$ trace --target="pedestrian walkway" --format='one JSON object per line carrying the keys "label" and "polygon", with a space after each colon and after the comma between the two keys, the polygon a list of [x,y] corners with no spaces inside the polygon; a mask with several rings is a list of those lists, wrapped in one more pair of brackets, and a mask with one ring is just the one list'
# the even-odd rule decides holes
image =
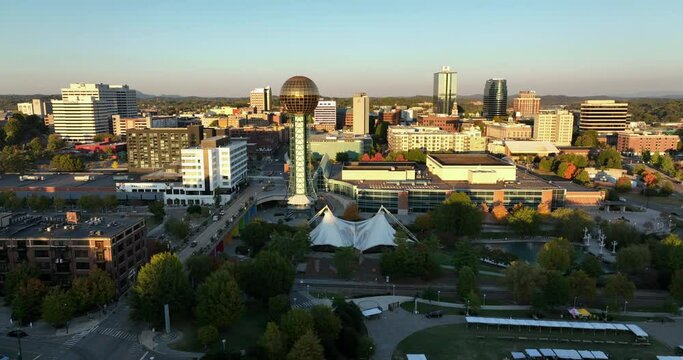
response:
{"label": "pedestrian walkway", "polygon": [[89,335],[92,332],[96,330],[97,330],[98,325],[85,331],[79,332],[67,339],[63,344],[65,347],[70,349],[72,347],[82,340],[85,336]]}
{"label": "pedestrian walkway", "polygon": [[183,333],[178,331],[173,332],[170,334],[161,333],[148,330],[143,330],[139,337],[140,343],[147,349],[162,355],[166,355],[171,357],[178,358],[198,359],[203,357],[206,354],[202,353],[188,352],[175,350],[169,347],[169,344],[180,341],[183,337]]}
{"label": "pedestrian walkway", "polygon": [[123,330],[114,328],[97,328],[96,333],[109,336],[127,341],[137,341],[137,334],[133,333]]}

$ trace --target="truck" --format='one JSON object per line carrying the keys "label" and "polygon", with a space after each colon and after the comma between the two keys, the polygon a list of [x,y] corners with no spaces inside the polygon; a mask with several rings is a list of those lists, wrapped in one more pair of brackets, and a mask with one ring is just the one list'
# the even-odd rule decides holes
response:
{"label": "truck", "polygon": [[94,180],[94,176],[88,175],[80,175],[78,176],[74,176],[74,181],[85,182]]}
{"label": "truck", "polygon": [[113,175],[112,178],[112,180],[117,181],[124,181],[129,180],[129,179],[128,175]]}
{"label": "truck", "polygon": [[19,178],[20,181],[33,181],[44,180],[44,176],[32,175],[23,175],[19,176]]}

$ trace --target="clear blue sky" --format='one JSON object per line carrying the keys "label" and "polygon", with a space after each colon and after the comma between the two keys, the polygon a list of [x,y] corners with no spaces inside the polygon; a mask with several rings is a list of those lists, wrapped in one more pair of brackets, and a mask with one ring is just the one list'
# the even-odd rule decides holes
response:
{"label": "clear blue sky", "polygon": [[459,94],[481,93],[486,78],[506,77],[510,93],[522,89],[533,89],[542,94],[595,95],[600,94],[683,93],[683,1],[576,0],[558,1],[508,1],[290,0],[235,0],[231,1],[149,0],[84,1],[78,0],[3,0],[0,6],[0,94],[58,93],[60,88],[71,82],[126,83],[145,93],[214,96],[245,96],[251,88],[272,85],[276,94],[286,78],[298,74],[311,76],[325,96],[349,96],[360,89],[373,96],[431,94],[432,73],[448,64],[459,73]]}

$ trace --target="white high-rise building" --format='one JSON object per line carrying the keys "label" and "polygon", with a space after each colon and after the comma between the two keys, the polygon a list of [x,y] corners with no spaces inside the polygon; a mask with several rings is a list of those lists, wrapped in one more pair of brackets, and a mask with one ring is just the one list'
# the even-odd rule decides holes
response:
{"label": "white high-rise building", "polygon": [[266,86],[265,88],[256,88],[250,92],[250,108],[255,110],[256,113],[261,113],[273,110],[272,109],[271,105],[272,103],[272,92],[270,87]]}
{"label": "white high-rise building", "polygon": [[76,142],[89,142],[93,141],[94,136],[98,134],[111,132],[111,123],[112,117],[115,113],[114,105],[109,101],[99,100],[92,96],[67,95],[61,100],[52,100],[55,133],[60,135],[64,140]]}
{"label": "white high-rise building", "polygon": [[317,106],[314,111],[314,124],[318,126],[323,127],[330,130],[334,130],[336,127],[337,118],[336,115],[337,108],[336,107],[336,101],[320,100]]}
{"label": "white high-rise building", "polygon": [[135,90],[130,89],[128,85],[115,85],[87,83],[72,83],[69,87],[61,89],[62,97],[74,95],[81,96],[92,96],[97,100],[101,100],[111,102],[115,109],[114,113],[126,117],[136,117],[138,113],[136,93]]}
{"label": "white high-rise building", "polygon": [[52,108],[50,100],[46,101],[42,99],[32,99],[32,102],[18,103],[17,106],[18,111],[26,115],[35,115],[39,116],[43,118],[48,115],[52,113]]}
{"label": "white high-rise building", "polygon": [[34,113],[33,108],[33,104],[30,102],[27,102],[23,103],[17,103],[17,111],[25,115],[33,115]]}
{"label": "white high-rise building", "polygon": [[369,134],[370,130],[369,120],[370,104],[369,98],[367,94],[363,92],[354,94],[353,99],[353,133],[360,135]]}
{"label": "white high-rise building", "polygon": [[247,157],[246,141],[232,141],[226,136],[216,136],[202,140],[201,145],[197,147],[181,149],[181,165],[183,177],[183,187],[188,191],[198,191],[198,195],[213,196],[216,189],[222,189],[229,193],[234,190],[238,184],[246,181]]}
{"label": "white high-rise building", "polygon": [[559,109],[557,110],[541,110],[534,120],[533,133],[534,140],[543,141],[547,141],[552,143],[557,146],[570,146],[573,133],[574,115],[566,110]]}

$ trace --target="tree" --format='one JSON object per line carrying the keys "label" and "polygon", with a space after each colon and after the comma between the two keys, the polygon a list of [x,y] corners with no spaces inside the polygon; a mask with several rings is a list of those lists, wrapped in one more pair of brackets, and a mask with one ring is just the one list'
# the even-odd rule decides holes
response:
{"label": "tree", "polygon": [[57,171],[76,172],[85,170],[85,166],[82,160],[78,157],[71,154],[59,154],[52,157],[50,167]]}
{"label": "tree", "polygon": [[310,311],[313,321],[313,327],[324,348],[329,349],[334,349],[334,344],[338,336],[342,326],[341,321],[337,315],[333,311],[331,307],[324,305],[316,305],[311,308]]}
{"label": "tree", "polygon": [[149,202],[148,209],[153,215],[155,220],[158,221],[162,221],[165,215],[165,207],[163,203],[158,201],[154,201],[150,203]]}
{"label": "tree", "polygon": [[614,304],[620,304],[627,300],[631,299],[636,289],[635,285],[625,276],[621,274],[616,274],[614,275],[607,276],[604,292],[605,296],[611,298]]}
{"label": "tree", "polygon": [[33,138],[27,145],[27,147],[34,158],[39,158],[42,152],[42,144],[39,138]]}
{"label": "tree", "polygon": [[86,211],[97,211],[101,210],[103,206],[103,202],[102,198],[98,195],[84,195],[78,198],[78,207]]}
{"label": "tree", "polygon": [[546,280],[543,289],[543,295],[547,304],[552,307],[565,304],[567,301],[569,294],[569,281],[563,275],[563,274],[557,271],[549,271],[545,273]]}
{"label": "tree", "polygon": [[540,219],[538,214],[536,210],[528,207],[523,206],[515,211],[507,217],[508,224],[518,233],[525,236],[530,236],[536,233],[540,225]]}
{"label": "tree", "polygon": [[398,278],[419,276],[425,279],[429,279],[438,275],[440,268],[434,257],[433,253],[429,247],[422,243],[414,244],[407,242],[407,236],[401,231],[397,231],[395,238],[396,247],[383,252],[380,261],[380,265],[383,274]]}
{"label": "tree", "polygon": [[210,325],[206,325],[201,327],[197,330],[197,337],[200,342],[206,349],[210,343],[214,343],[218,341],[219,335],[218,329],[214,326]]}
{"label": "tree", "polygon": [[338,152],[335,157],[335,161],[340,163],[344,163],[349,161],[350,160],[349,153],[347,152]]}
{"label": "tree", "polygon": [[55,327],[60,327],[66,324],[66,322],[72,318],[75,311],[73,304],[70,297],[66,292],[56,289],[54,289],[47,294],[42,302],[42,317],[46,322]]}
{"label": "tree", "polygon": [[323,346],[322,348],[319,340],[313,332],[309,330],[304,334],[293,344],[292,348],[288,354],[286,360],[323,360],[325,359]]}
{"label": "tree", "polygon": [[618,269],[623,272],[632,273],[638,272],[644,270],[650,264],[651,258],[649,247],[646,245],[639,245],[633,244],[622,248],[616,253],[616,264]]}
{"label": "tree", "polygon": [[473,291],[477,291],[477,280],[476,275],[470,267],[464,266],[458,271],[457,290],[459,296],[464,299],[469,293]]}
{"label": "tree", "polygon": [[357,221],[361,219],[359,209],[356,203],[352,202],[345,208],[344,212],[341,217],[346,220],[351,221]]}
{"label": "tree", "polygon": [[251,248],[254,254],[257,253],[265,246],[274,230],[274,228],[269,224],[259,220],[252,222],[245,226],[244,230],[241,233],[241,237],[244,242]]}
{"label": "tree", "polygon": [[543,172],[550,172],[552,169],[554,161],[553,159],[548,157],[543,157],[540,161],[538,165],[538,169]]}
{"label": "tree", "polygon": [[62,140],[60,135],[56,134],[50,134],[48,138],[47,149],[48,151],[55,152],[64,148],[65,144],[64,140]]}
{"label": "tree", "polygon": [[683,270],[679,270],[674,273],[669,288],[672,296],[679,302],[683,302]]}
{"label": "tree", "polygon": [[431,216],[435,229],[445,238],[456,236],[473,236],[479,233],[481,229],[482,214],[471,202],[468,196],[464,193],[454,192],[443,203],[436,206],[431,212]]}
{"label": "tree", "polygon": [[533,294],[536,289],[542,288],[545,283],[545,276],[539,267],[522,262],[516,262],[516,261],[503,271],[504,276],[503,281],[506,286],[511,293],[516,302],[521,303],[528,303],[531,299]]}
{"label": "tree", "polygon": [[22,323],[37,319],[40,313],[43,297],[45,295],[46,289],[43,283],[38,278],[28,278],[16,288],[11,303],[11,309],[14,317]]}
{"label": "tree", "polygon": [[297,340],[307,332],[314,330],[314,324],[312,316],[307,310],[294,308],[281,316],[280,323],[280,329],[282,332],[285,340],[288,345],[294,344]]}
{"label": "tree", "polygon": [[650,151],[648,150],[644,150],[641,155],[643,162],[648,163],[651,161],[652,157],[652,155]]}
{"label": "tree", "polygon": [[130,301],[131,315],[133,319],[147,321],[157,325],[162,323],[164,305],[168,304],[172,314],[184,314],[192,305],[192,291],[190,283],[185,273],[180,259],[174,254],[163,252],[154,255],[149,262],[142,267],[138,273],[137,281],[131,288]]}
{"label": "tree", "polygon": [[291,306],[288,294],[279,294],[272,297],[268,299],[268,318],[272,321],[276,321],[280,319],[282,315],[288,312],[291,308]]}
{"label": "tree", "polygon": [[558,271],[561,273],[565,273],[569,268],[572,263],[573,248],[570,242],[563,238],[556,238],[546,243],[545,243],[538,256],[538,264],[545,269]]}
{"label": "tree", "polygon": [[465,240],[460,240],[455,243],[454,250],[453,260],[454,270],[458,271],[465,266],[470,268],[475,274],[479,272],[478,271],[480,260],[480,255],[478,249],[472,246],[469,241]]}
{"label": "tree", "polygon": [[265,330],[259,341],[259,345],[264,351],[268,360],[279,360],[283,358],[286,350],[282,334],[281,333],[277,324],[273,322],[268,322]]}
{"label": "tree", "polygon": [[620,169],[622,168],[622,161],[620,153],[614,148],[610,148],[604,150],[600,152],[596,160],[597,165],[602,167]]}
{"label": "tree", "polygon": [[603,270],[602,265],[599,259],[592,255],[587,254],[583,256],[582,261],[580,265],[580,269],[590,276],[594,278],[598,278],[603,274]]}
{"label": "tree", "polygon": [[112,300],[116,294],[116,286],[114,281],[108,273],[98,268],[94,268],[86,277],[78,277],[73,280],[71,289],[69,289],[70,298],[75,302],[78,311],[86,311],[96,306],[100,306],[105,304]]}
{"label": "tree", "polygon": [[223,329],[233,324],[239,320],[244,310],[244,305],[241,299],[241,294],[236,282],[231,274],[226,270],[218,270],[211,274],[197,289],[197,304],[195,308],[195,314],[200,323],[212,325],[219,329]]}
{"label": "tree", "polygon": [[568,278],[569,288],[569,294],[571,297],[575,297],[584,301],[588,301],[592,300],[596,292],[596,280],[588,275],[587,273],[582,270],[576,270],[571,273]]}
{"label": "tree", "polygon": [[471,290],[467,295],[465,298],[468,302],[469,309],[468,307],[468,309],[470,313],[478,313],[481,307],[481,302],[480,298],[474,290]]}
{"label": "tree", "polygon": [[93,137],[93,141],[96,142],[102,142],[108,139],[111,141],[115,142],[120,140],[118,136],[110,133],[100,133],[102,134],[97,134]]}
{"label": "tree", "polygon": [[369,153],[365,153],[361,156],[360,161],[365,162],[370,161],[370,156],[367,154]]}
{"label": "tree", "polygon": [[581,135],[576,138],[574,146],[587,147],[599,147],[598,135],[596,131],[591,130],[585,132]]}
{"label": "tree", "polygon": [[173,236],[178,239],[185,239],[189,234],[189,226],[183,221],[179,219],[175,218],[170,218],[165,222],[164,227],[167,232]]}
{"label": "tree", "polygon": [[23,127],[21,121],[14,117],[7,120],[3,128],[5,135],[5,140],[4,138],[5,143],[9,144],[13,144],[15,145],[20,143],[23,137],[22,133]]}
{"label": "tree", "polygon": [[337,276],[343,279],[350,279],[355,271],[357,267],[358,263],[358,252],[355,248],[350,246],[351,247],[340,247],[336,249],[334,255],[333,259],[333,263],[337,272]]}
{"label": "tree", "polygon": [[198,215],[202,213],[202,207],[199,205],[189,205],[186,210],[187,214],[193,215]]}
{"label": "tree", "polygon": [[646,171],[642,173],[641,177],[643,181],[648,187],[656,185],[656,184],[659,180],[656,175],[656,174],[650,171]]}
{"label": "tree", "polygon": [[103,207],[106,209],[111,210],[116,208],[119,204],[118,198],[114,195],[106,195],[102,200]]}
{"label": "tree", "polygon": [[660,186],[660,192],[659,190],[660,195],[664,196],[668,196],[672,194],[674,189],[673,190],[673,185],[671,181],[667,180],[662,180]]}
{"label": "tree", "polygon": [[642,234],[636,227],[624,221],[614,221],[616,222],[603,223],[602,229],[604,234],[606,237],[606,243],[610,244],[613,241],[617,241],[620,246],[627,246],[631,244],[637,244],[642,242],[641,240]]}
{"label": "tree", "polygon": [[276,295],[289,293],[294,281],[294,269],[289,261],[276,252],[266,250],[258,253],[254,259],[246,264],[241,276],[242,284],[246,293],[254,297],[263,301]]}
{"label": "tree", "polygon": [[38,278],[40,274],[40,271],[27,263],[19,263],[10,271],[5,275],[4,288],[4,295],[6,304],[11,304],[18,288],[26,283],[29,279]]}
{"label": "tree", "polygon": [[617,181],[615,187],[616,191],[621,193],[625,193],[630,191],[632,187],[631,184],[631,179],[626,176],[621,176]]}
{"label": "tree", "polygon": [[30,209],[38,211],[45,211],[51,207],[52,202],[51,198],[42,195],[32,194],[27,198],[27,205]]}
{"label": "tree", "polygon": [[655,263],[659,269],[665,270],[671,272],[675,272],[676,270],[683,269],[683,242],[677,235],[672,233],[665,238],[661,240],[659,244],[657,244],[656,249]]}
{"label": "tree", "polygon": [[577,184],[585,185],[590,183],[590,178],[588,174],[585,169],[579,169],[574,178],[574,182],[579,183]]}
{"label": "tree", "polygon": [[297,232],[292,235],[288,233],[279,233],[277,232],[271,236],[271,239],[267,247],[268,250],[276,252],[289,261],[293,263],[297,263],[303,261],[310,250],[311,245],[310,236],[310,230],[306,227],[302,227]]}
{"label": "tree", "polygon": [[202,254],[196,254],[191,256],[186,260],[185,265],[188,271],[190,280],[193,285],[201,284],[216,268],[216,264],[208,255]]}
{"label": "tree", "polygon": [[664,173],[670,176],[675,176],[676,174],[676,170],[675,163],[672,157],[667,154],[665,154],[660,156],[658,164],[657,164],[660,170]]}

